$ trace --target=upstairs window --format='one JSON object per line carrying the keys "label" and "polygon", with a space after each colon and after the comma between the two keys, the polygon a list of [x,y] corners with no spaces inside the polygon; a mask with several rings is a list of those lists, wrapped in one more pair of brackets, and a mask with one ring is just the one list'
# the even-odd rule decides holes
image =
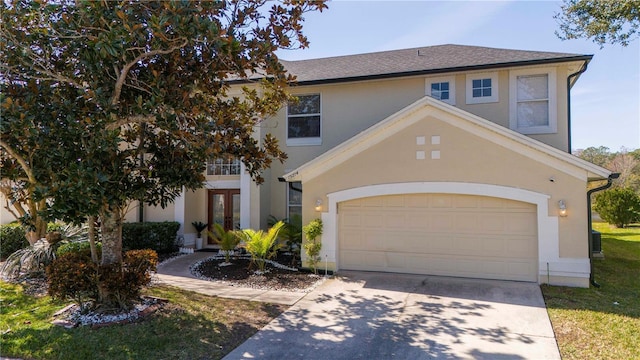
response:
{"label": "upstairs window", "polygon": [[553,69],[539,69],[535,70],[528,70],[512,71],[510,74],[510,128],[524,134],[536,134],[553,133],[557,132],[556,108],[555,73]]}
{"label": "upstairs window", "polygon": [[207,175],[213,176],[214,175],[240,175],[241,168],[240,161],[238,158],[231,156],[223,156],[209,160],[207,167]]}
{"label": "upstairs window", "polygon": [[492,78],[487,78],[485,79],[476,79],[472,80],[472,98],[487,97],[492,97]]}
{"label": "upstairs window", "polygon": [[437,78],[426,78],[426,89],[425,94],[434,98],[455,106],[455,77],[439,77]]}
{"label": "upstairs window", "polygon": [[290,101],[287,107],[287,146],[314,145],[321,145],[321,99],[320,94],[311,94],[309,95],[297,95],[297,101]]}
{"label": "upstairs window", "polygon": [[467,75],[466,86],[466,104],[472,104],[483,103],[498,102],[498,78],[497,73],[483,73],[479,74],[473,74]]}
{"label": "upstairs window", "polygon": [[447,100],[450,98],[450,94],[449,83],[447,82],[440,82],[436,83],[432,83],[431,86],[431,96],[439,100]]}

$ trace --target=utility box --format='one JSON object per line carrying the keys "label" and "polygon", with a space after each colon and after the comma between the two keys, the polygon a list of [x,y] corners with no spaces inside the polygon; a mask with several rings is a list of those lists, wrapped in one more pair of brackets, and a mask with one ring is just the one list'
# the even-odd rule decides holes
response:
{"label": "utility box", "polygon": [[597,231],[593,230],[592,231],[592,251],[594,255],[597,254],[602,254],[601,233]]}

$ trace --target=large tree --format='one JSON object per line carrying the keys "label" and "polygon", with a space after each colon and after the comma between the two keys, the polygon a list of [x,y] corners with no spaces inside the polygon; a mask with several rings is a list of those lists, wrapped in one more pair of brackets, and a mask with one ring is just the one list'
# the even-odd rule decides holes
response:
{"label": "large tree", "polygon": [[564,0],[561,6],[561,12],[554,16],[559,22],[560,30],[557,34],[562,40],[581,38],[589,38],[602,47],[607,43],[615,44],[617,43],[626,46],[633,40],[638,38],[638,32],[640,28],[640,0]]}
{"label": "large tree", "polygon": [[[121,263],[121,228],[125,208],[131,200],[143,199],[148,204],[165,206],[185,189],[196,189],[202,185],[206,160],[212,157],[227,154],[240,157],[256,181],[262,181],[260,174],[273,160],[285,158],[273,137],[254,138],[255,128],[264,117],[274,113],[288,97],[285,86],[294,79],[287,74],[274,52],[280,48],[306,47],[308,43],[302,32],[303,14],[308,11],[321,10],[326,6],[322,0],[289,0],[272,2],[264,0],[196,1],[146,1],[16,0],[1,2],[0,55],[0,78],[2,110],[0,157],[4,187],[13,190],[4,192],[14,204],[30,205],[19,214],[34,231],[37,216],[82,222],[87,216],[99,216],[102,228],[102,264]],[[247,82],[240,95],[232,96],[228,93],[230,82]]]}

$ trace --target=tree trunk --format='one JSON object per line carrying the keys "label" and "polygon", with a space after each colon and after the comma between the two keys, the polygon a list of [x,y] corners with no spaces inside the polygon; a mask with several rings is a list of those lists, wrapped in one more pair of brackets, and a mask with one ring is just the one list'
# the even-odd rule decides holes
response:
{"label": "tree trunk", "polygon": [[101,265],[117,264],[122,262],[122,220],[121,211],[118,207],[110,206],[102,211],[100,215],[101,221],[102,253]]}
{"label": "tree trunk", "polygon": [[47,231],[47,222],[42,219],[39,216],[35,215],[35,220],[32,225],[36,228],[34,229],[36,230],[26,231],[25,235],[30,245],[33,245],[39,240],[46,237]]}
{"label": "tree trunk", "polygon": [[98,262],[97,250],[95,242],[95,220],[96,220],[95,216],[89,216],[88,219],[88,235],[92,261],[97,264]]}

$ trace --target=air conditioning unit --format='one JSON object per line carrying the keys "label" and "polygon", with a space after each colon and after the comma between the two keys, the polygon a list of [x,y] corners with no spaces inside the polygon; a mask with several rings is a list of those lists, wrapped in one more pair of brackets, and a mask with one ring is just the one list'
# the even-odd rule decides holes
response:
{"label": "air conditioning unit", "polygon": [[592,245],[592,256],[595,257],[603,257],[602,248],[601,233],[595,230],[592,230],[592,239],[591,237]]}

